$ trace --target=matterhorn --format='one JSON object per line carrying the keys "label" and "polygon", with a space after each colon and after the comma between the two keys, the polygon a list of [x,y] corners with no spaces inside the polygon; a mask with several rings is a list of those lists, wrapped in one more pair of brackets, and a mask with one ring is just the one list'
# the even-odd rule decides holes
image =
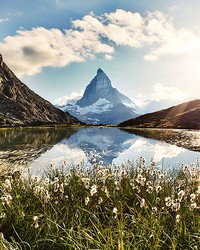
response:
{"label": "matterhorn", "polygon": [[87,86],[81,99],[80,99],[74,104],[69,104],[62,106],[58,107],[64,111],[68,112],[72,115],[78,118],[79,120],[88,124],[117,124],[125,120],[136,117],[143,114],[142,110],[133,102],[126,96],[113,87],[110,80],[103,70],[99,68],[96,75]]}

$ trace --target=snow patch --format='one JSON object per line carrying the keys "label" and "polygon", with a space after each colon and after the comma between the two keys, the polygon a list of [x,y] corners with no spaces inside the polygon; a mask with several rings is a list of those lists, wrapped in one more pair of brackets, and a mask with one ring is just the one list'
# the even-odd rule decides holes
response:
{"label": "snow patch", "polygon": [[[74,106],[74,110],[81,115],[84,115],[90,113],[100,114],[107,111],[110,111],[113,106],[113,104],[111,102],[104,98],[100,98],[96,103],[93,103],[93,104],[86,107],[81,107],[77,105]],[[70,110],[69,106],[68,108],[68,112]]]}

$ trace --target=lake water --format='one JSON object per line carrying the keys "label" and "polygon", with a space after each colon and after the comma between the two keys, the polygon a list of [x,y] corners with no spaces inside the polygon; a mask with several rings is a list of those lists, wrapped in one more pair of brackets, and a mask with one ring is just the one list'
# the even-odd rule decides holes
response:
{"label": "lake water", "polygon": [[[146,157],[147,165],[152,157],[156,161],[157,165],[167,168],[171,168],[178,167],[181,163],[191,164],[199,158],[200,154],[199,150],[200,142],[200,131],[174,130],[156,130],[152,133],[142,130],[121,130],[117,128],[93,127],[87,128],[52,128],[16,129],[0,130],[0,170],[9,169],[25,168],[29,167],[34,173],[38,174],[52,164],[59,168],[65,160],[68,165],[77,166],[84,158],[85,164],[90,165],[93,159],[101,160],[105,163],[113,163],[120,164],[130,160],[134,162],[142,156]],[[158,137],[159,134],[163,136]],[[157,138],[154,139],[149,137]]]}

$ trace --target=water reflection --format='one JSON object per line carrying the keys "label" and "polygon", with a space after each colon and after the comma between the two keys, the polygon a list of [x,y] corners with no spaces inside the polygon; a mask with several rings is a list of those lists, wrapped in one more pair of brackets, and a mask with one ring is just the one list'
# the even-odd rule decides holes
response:
{"label": "water reflection", "polygon": [[127,158],[133,161],[137,159],[142,156],[146,158],[148,163],[150,163],[150,159],[152,158],[159,164],[164,166],[162,167],[169,167],[167,166],[175,167],[179,166],[181,163],[190,164],[198,157],[199,153],[191,151],[188,150],[177,146],[166,143],[161,142],[151,139],[140,138],[138,139],[130,140],[127,142],[129,145],[128,149],[119,154],[117,158],[113,161],[116,163],[124,162]]}
{"label": "water reflection", "polygon": [[157,140],[164,141],[177,146],[186,148],[191,150],[200,152],[200,131],[198,130],[175,129],[165,129],[151,128],[147,129],[139,128],[135,129],[131,128],[132,129],[120,129],[123,131],[130,133],[130,134],[139,135],[146,138],[153,138]]}
{"label": "water reflection", "polygon": [[18,168],[22,166],[30,164],[33,160],[38,158],[42,154],[51,149],[54,145],[58,143],[64,138],[68,138],[77,131],[75,129],[71,130],[71,129],[62,128],[56,129],[58,128],[39,129],[33,128],[31,129],[12,129],[0,130],[0,166],[1,170]]}
{"label": "water reflection", "polygon": [[[91,128],[82,128],[78,129],[66,128],[36,129],[8,130],[4,131],[0,131],[0,164],[1,168],[7,167],[9,166],[13,168],[19,165],[25,165],[31,167],[36,173],[47,167],[52,163],[59,168],[65,160],[69,164],[76,165],[84,159],[87,164],[90,164],[94,158],[105,163],[112,163],[121,164],[129,159],[134,161],[143,155],[148,161],[152,156],[158,164],[163,165],[163,161],[166,167],[176,167],[182,163],[191,164],[199,156],[199,152],[195,152],[182,147],[156,140],[148,138],[115,128],[99,128],[95,127]],[[168,130],[168,135],[173,137]],[[177,141],[177,136],[173,138]]]}

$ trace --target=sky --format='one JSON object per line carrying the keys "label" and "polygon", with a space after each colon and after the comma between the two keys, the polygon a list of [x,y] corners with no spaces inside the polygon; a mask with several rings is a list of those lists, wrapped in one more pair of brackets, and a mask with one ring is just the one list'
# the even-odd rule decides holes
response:
{"label": "sky", "polygon": [[167,1],[161,0],[84,0],[36,0],[32,1],[22,0],[1,0],[0,17],[0,52],[3,56],[4,60],[17,76],[23,82],[35,92],[54,104],[64,104],[70,99],[80,98],[85,88],[96,74],[97,69],[101,67],[111,80],[113,86],[133,100],[137,104],[142,107],[153,100],[158,101],[170,101],[178,103],[188,100],[200,98],[200,69],[200,0],[186,0]]}

